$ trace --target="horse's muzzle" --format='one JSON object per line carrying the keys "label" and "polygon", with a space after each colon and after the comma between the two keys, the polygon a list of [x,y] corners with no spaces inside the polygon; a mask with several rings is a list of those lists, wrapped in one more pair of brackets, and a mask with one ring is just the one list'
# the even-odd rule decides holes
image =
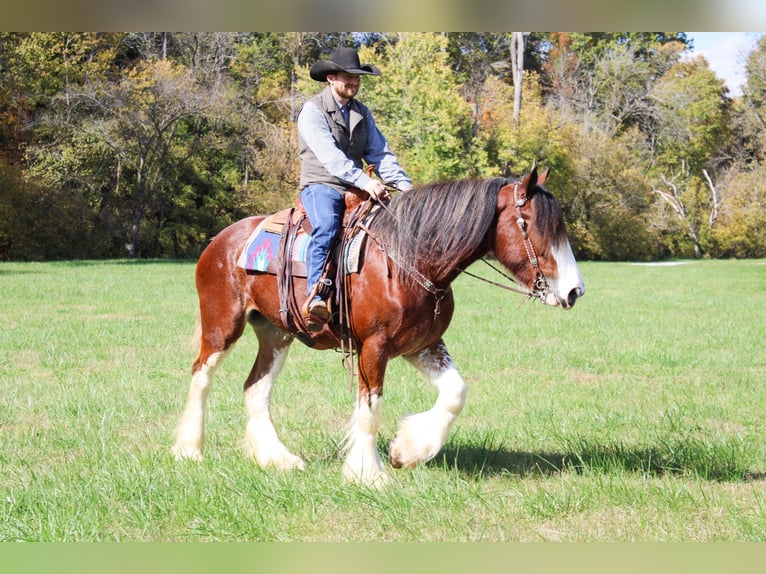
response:
{"label": "horse's muzzle", "polygon": [[584,289],[577,287],[571,290],[565,300],[560,300],[559,303],[564,309],[571,309],[574,305],[577,299],[584,294]]}

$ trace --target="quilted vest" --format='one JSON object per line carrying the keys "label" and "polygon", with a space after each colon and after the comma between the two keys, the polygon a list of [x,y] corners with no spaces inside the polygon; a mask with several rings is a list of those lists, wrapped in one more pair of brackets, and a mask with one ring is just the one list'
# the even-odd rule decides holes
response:
{"label": "quilted vest", "polygon": [[[365,119],[367,110],[365,106],[354,99],[351,100],[349,118],[350,130],[346,124],[328,86],[321,92],[311,99],[324,115],[337,146],[358,168],[363,169],[362,161],[368,133]],[[349,188],[349,184],[331,175],[320,162],[299,133],[299,154],[301,163],[300,186],[301,190],[311,183],[324,183],[342,192]]]}

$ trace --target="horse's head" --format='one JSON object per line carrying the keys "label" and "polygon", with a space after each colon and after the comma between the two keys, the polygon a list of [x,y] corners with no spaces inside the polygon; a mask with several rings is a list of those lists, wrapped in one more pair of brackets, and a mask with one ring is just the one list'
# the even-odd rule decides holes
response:
{"label": "horse's head", "polygon": [[499,192],[497,212],[498,217],[493,249],[495,256],[530,290],[531,294],[547,304],[568,309],[573,306],[577,298],[584,294],[585,287],[569,242],[561,208],[552,194],[543,187],[549,170],[539,175],[534,167],[531,172],[520,181],[507,184]]}

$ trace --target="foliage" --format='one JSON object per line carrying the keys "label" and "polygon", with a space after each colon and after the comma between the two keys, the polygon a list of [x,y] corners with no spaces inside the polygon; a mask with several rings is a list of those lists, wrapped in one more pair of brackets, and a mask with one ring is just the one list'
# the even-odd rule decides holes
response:
{"label": "foliage", "polygon": [[513,89],[497,78],[489,77],[484,86],[484,102],[479,119],[479,140],[491,164],[504,173],[521,174],[527,172],[536,162],[552,168],[554,176],[566,180],[572,171],[570,150],[575,136],[572,125],[563,125],[553,112],[545,107],[542,100],[542,94],[534,74],[526,75],[520,122],[513,120]]}
{"label": "foliage", "polygon": [[448,62],[447,38],[440,34],[402,34],[397,43],[388,43],[378,51],[373,48],[363,48],[360,52],[361,60],[377,64],[382,71],[382,78],[366,77],[363,99],[373,112],[381,130],[386,135],[390,145],[415,182],[427,182],[479,175],[482,171],[481,160],[472,154],[470,136],[471,114],[470,107],[460,95]]}
{"label": "foliage", "polygon": [[761,165],[755,170],[734,174],[733,180],[727,187],[727,199],[711,239],[715,242],[716,252],[722,257],[751,258],[766,258],[766,167]]}
{"label": "foliage", "polygon": [[574,178],[570,187],[574,190],[568,210],[573,225],[572,242],[579,246],[578,255],[583,258],[601,260],[627,259],[641,261],[655,257],[655,240],[645,224],[647,211],[651,201],[648,181],[641,169],[645,148],[639,131],[634,128],[616,137],[610,138],[601,132],[582,133],[573,145]]}
{"label": "foliage", "polygon": [[661,166],[678,166],[685,162],[693,174],[699,176],[702,168],[714,166],[721,159],[716,155],[726,148],[730,134],[728,127],[730,120],[730,103],[725,97],[725,90],[722,80],[715,77],[702,56],[676,64],[658,83],[652,93],[657,105],[658,116],[656,137],[658,142],[657,163]]}
{"label": "foliage", "polygon": [[[140,256],[193,257],[227,224],[247,214],[274,211],[295,201],[299,171],[294,120],[304,100],[320,88],[307,74],[311,64],[341,44],[360,48],[362,61],[378,64],[384,77],[364,77],[360,99],[371,107],[394,152],[417,182],[526,172],[534,163],[552,167],[550,188],[560,198],[577,256],[598,259],[642,259],[672,255],[755,256],[764,242],[757,181],[766,160],[766,36],[747,57],[747,81],[742,98],[732,99],[704,59],[683,54],[689,42],[684,32],[526,33],[520,118],[514,119],[509,33],[439,33],[259,32],[4,33],[0,33],[0,165],[9,185],[0,191],[7,209],[0,217],[1,257],[19,259]],[[46,230],[28,236],[26,218]]]}

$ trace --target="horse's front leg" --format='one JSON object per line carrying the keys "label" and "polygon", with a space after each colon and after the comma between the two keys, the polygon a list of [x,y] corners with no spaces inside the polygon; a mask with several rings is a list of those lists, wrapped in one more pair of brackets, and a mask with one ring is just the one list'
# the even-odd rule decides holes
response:
{"label": "horse's front leg", "polygon": [[390,446],[390,460],[393,467],[413,467],[436,456],[443,446],[449,431],[455,419],[463,409],[467,393],[467,387],[463,379],[457,371],[443,341],[439,342],[416,355],[405,358],[426,376],[439,392],[436,403],[430,410],[405,417],[400,422],[399,429]]}
{"label": "horse's front leg", "polygon": [[343,476],[351,482],[378,488],[383,487],[388,483],[388,478],[377,448],[377,434],[380,427],[382,415],[382,396],[383,380],[388,358],[380,345],[365,342],[359,354],[359,364],[358,393],[354,412],[346,439],[346,456],[343,468]]}

